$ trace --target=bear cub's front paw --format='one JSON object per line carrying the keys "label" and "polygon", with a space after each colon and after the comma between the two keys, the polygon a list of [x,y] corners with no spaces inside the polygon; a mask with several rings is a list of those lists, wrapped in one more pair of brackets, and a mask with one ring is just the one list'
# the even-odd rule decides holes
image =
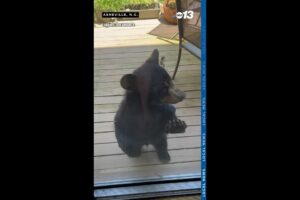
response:
{"label": "bear cub's front paw", "polygon": [[169,163],[171,158],[170,157],[170,156],[167,150],[165,151],[159,151],[157,152],[159,159],[162,163]]}
{"label": "bear cub's front paw", "polygon": [[185,122],[181,120],[177,119],[173,119],[175,120],[171,120],[166,124],[165,128],[165,132],[168,133],[184,133],[187,126]]}

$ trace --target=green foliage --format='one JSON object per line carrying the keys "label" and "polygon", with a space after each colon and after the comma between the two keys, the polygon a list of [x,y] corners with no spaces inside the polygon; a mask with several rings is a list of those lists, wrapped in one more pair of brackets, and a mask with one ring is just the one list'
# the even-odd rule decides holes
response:
{"label": "green foliage", "polygon": [[170,2],[167,7],[171,8],[172,9],[176,9],[176,3],[174,2]]}
{"label": "green foliage", "polygon": [[136,10],[142,9],[153,8],[155,4],[155,0],[94,0],[94,10],[95,12],[106,11],[113,11],[111,12],[119,11],[127,9]]}

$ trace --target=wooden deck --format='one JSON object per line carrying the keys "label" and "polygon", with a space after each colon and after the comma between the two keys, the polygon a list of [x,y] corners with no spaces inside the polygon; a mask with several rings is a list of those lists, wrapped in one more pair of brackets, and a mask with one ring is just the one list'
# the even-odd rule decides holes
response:
{"label": "wooden deck", "polygon": [[140,158],[128,158],[119,148],[114,135],[113,120],[116,111],[122,98],[124,91],[120,86],[119,82],[123,74],[130,73],[144,62],[150,55],[154,48],[158,48],[160,52],[160,56],[165,56],[166,60],[165,65],[168,72],[172,75],[176,63],[178,51],[178,41],[172,40],[168,40],[147,34],[160,24],[158,20],[140,20],[138,21],[129,21],[135,23],[136,27],[113,27],[109,28],[101,27],[95,27],[94,32],[94,119],[94,172],[95,182],[99,182],[124,179],[136,179],[193,173],[200,173],[200,82],[200,60],[183,49],[180,66],[175,81],[176,85],[181,89],[186,92],[187,97],[184,101],[177,104],[177,114],[181,120],[185,120],[188,126],[184,134],[172,134],[168,136],[169,152],[171,156],[171,162],[168,164],[160,164],[152,146],[145,147],[144,152]]}

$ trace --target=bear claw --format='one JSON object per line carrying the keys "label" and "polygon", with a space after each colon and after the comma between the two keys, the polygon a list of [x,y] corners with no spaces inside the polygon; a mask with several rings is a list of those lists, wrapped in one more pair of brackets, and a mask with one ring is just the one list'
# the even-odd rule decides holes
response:
{"label": "bear claw", "polygon": [[168,133],[184,133],[186,128],[187,127],[185,122],[181,120],[177,119],[173,120],[171,120],[166,124],[165,128],[165,132]]}

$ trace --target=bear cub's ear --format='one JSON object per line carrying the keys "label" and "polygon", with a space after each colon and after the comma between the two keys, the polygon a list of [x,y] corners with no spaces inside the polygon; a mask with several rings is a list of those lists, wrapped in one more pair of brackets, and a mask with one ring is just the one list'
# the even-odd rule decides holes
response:
{"label": "bear cub's ear", "polygon": [[151,55],[146,62],[156,64],[158,65],[159,63],[159,53],[158,49],[154,49]]}
{"label": "bear cub's ear", "polygon": [[120,83],[123,88],[127,90],[132,90],[130,91],[136,90],[137,86],[137,79],[136,75],[132,74],[127,74],[125,75],[124,75],[121,79]]}

